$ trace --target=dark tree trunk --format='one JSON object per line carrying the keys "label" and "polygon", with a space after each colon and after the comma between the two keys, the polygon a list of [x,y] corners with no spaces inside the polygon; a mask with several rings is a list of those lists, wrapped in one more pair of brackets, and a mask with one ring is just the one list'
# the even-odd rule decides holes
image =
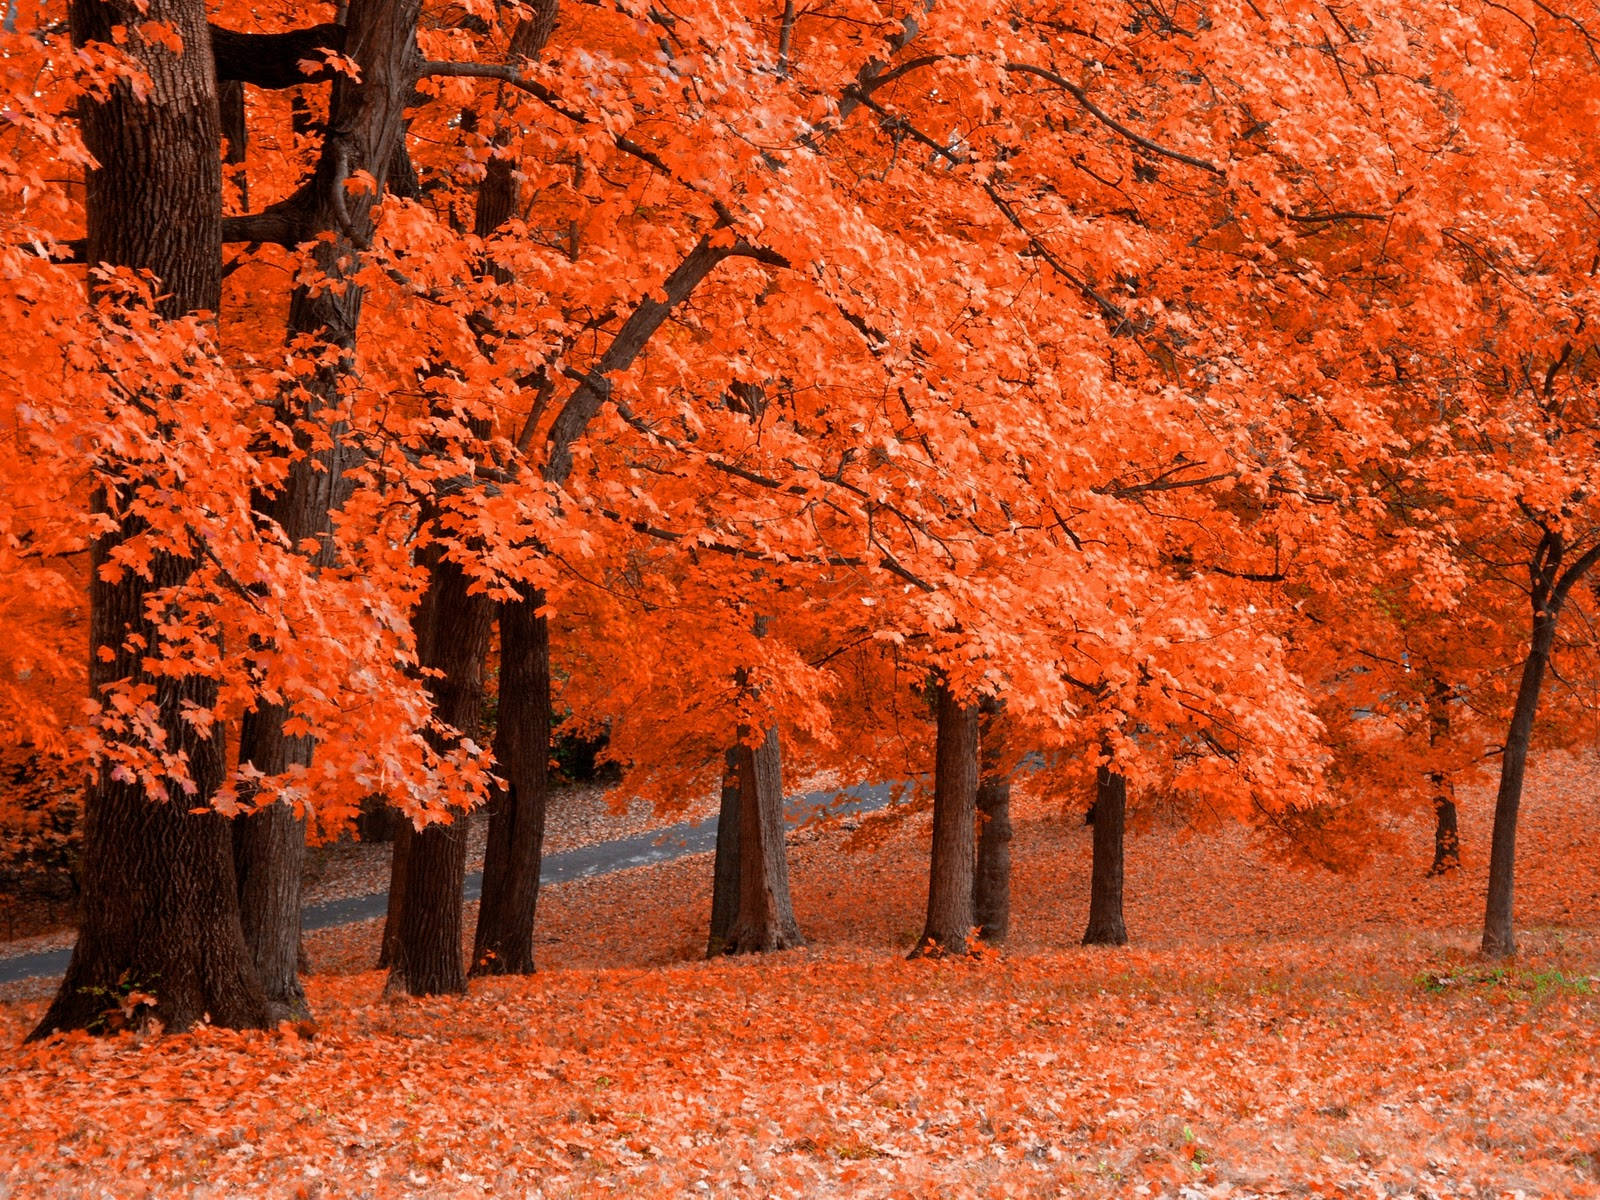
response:
{"label": "dark tree trunk", "polygon": [[499,708],[494,753],[507,786],[496,795],[490,815],[482,897],[476,930],[472,972],[476,974],[530,974],[534,969],[532,945],[539,889],[543,837],[546,818],[551,729],[550,650],[547,619],[538,613],[545,601],[542,591],[504,603],[500,611],[501,662]]}
{"label": "dark tree trunk", "polygon": [[[372,207],[382,194],[390,167],[403,148],[403,112],[412,90],[410,67],[416,58],[414,36],[419,0],[356,0],[349,12],[348,41],[362,74],[359,83],[342,74],[334,79],[327,139],[303,204],[304,238],[332,234],[313,253],[320,278],[316,286],[302,285],[291,295],[287,340],[310,339],[324,354],[316,371],[279,395],[275,420],[292,435],[295,449],[281,492],[257,498],[256,511],[279,527],[287,545],[298,549],[315,543],[310,555],[320,568],[336,562],[332,518],[352,492],[346,473],[360,456],[349,444],[340,386],[351,372],[365,289],[351,278],[360,265],[359,248],[373,233]],[[280,803],[246,818],[234,841],[243,922],[262,982],[274,1007],[301,1014],[306,1002],[296,974],[300,937],[300,889],[304,863],[304,826]],[[241,726],[240,760],[270,777],[312,763],[313,740],[283,733],[293,709],[285,705],[262,705]],[[345,183],[354,171],[369,171],[377,185],[377,195],[351,197]]]}
{"label": "dark tree trunk", "polygon": [[[543,837],[547,811],[550,738],[550,652],[547,620],[538,614],[546,596],[538,591],[504,603],[499,614],[501,645],[500,695],[494,754],[505,783],[491,799],[482,893],[474,939],[472,974],[529,974],[535,970],[532,946],[539,888]],[[490,158],[476,198],[474,233],[488,238],[516,214],[520,198],[519,177],[513,161],[500,152],[509,140],[509,129],[498,129],[490,139],[497,152]],[[557,10],[557,0],[541,0],[519,24],[508,47],[507,60],[514,65],[535,56],[549,38]],[[510,280],[509,272],[494,263],[484,263],[485,274],[503,283]]]}
{"label": "dark tree trunk", "polygon": [[936,685],[937,723],[932,850],[930,862],[929,893],[925,928],[911,957],[967,953],[973,922],[976,793],[978,784],[979,704],[958,702],[942,681]]}
{"label": "dark tree trunk", "polygon": [[[1436,819],[1434,842],[1434,857],[1428,876],[1438,876],[1460,868],[1458,819],[1449,776],[1444,770],[1435,770],[1428,776],[1435,789],[1433,803]],[[1432,679],[1428,700],[1430,749],[1448,738],[1450,726],[1449,702],[1451,697],[1450,689],[1443,680],[1436,677]]]}
{"label": "dark tree trunk", "polygon": [[740,868],[739,841],[740,808],[739,759],[737,747],[726,751],[721,792],[713,874],[713,897],[707,948],[707,957],[714,957],[727,952],[739,909]]}
{"label": "dark tree trunk", "polygon": [[[452,820],[430,824],[410,835],[399,907],[398,935],[392,947],[389,988],[414,996],[465,991],[466,984],[462,952],[463,900],[468,823],[463,813]],[[427,681],[436,717],[463,738],[476,739],[480,733],[484,692],[483,671],[493,620],[493,604],[484,592],[469,593],[470,579],[459,566],[432,549],[429,584],[414,620],[419,665],[434,672]],[[435,742],[441,754],[454,749],[456,738]]]}
{"label": "dark tree trunk", "polygon": [[1510,957],[1516,952],[1513,918],[1515,854],[1518,814],[1532,732],[1543,681],[1555,635],[1558,612],[1544,607],[1536,598],[1530,649],[1522,670],[1511,721],[1504,746],[1491,843],[1490,868],[1482,946],[1483,954],[1493,957]]}
{"label": "dark tree trunk", "polygon": [[395,822],[392,841],[390,880],[386,901],[385,921],[377,965],[378,969],[388,969],[396,962],[400,937],[402,904],[406,891],[411,844],[415,831],[411,822],[403,816]]}
{"label": "dark tree trunk", "polygon": [[994,698],[985,698],[980,705],[980,771],[976,802],[979,818],[977,859],[974,882],[974,920],[981,939],[990,944],[1005,943],[1009,932],[1011,876],[1011,844],[1013,833],[1009,810],[1011,785],[1002,737],[1001,703]]}
{"label": "dark tree trunk", "polygon": [[[113,584],[100,574],[115,548],[142,528],[126,518],[118,528],[91,543],[90,572],[90,695],[126,680],[150,686],[167,748],[185,754],[194,791],[167,801],[101,767],[90,784],[86,800],[81,916],[77,942],[59,991],[31,1038],[66,1029],[106,1029],[151,1015],[176,1031],[206,1019],[231,1027],[262,1027],[269,1016],[240,928],[227,824],[217,813],[190,811],[209,803],[225,774],[223,737],[202,735],[180,715],[188,704],[210,712],[217,702],[216,684],[202,677],[151,675],[144,666],[145,652],[162,641],[147,608],[154,592],[183,584],[197,567],[197,560],[157,552],[146,577],[128,570]],[[74,44],[114,43],[114,30],[157,20],[180,34],[189,52],[177,55],[134,36],[123,47],[149,76],[143,97],[119,82],[104,97],[80,102],[84,143],[99,165],[86,177],[87,260],[152,271],[158,281],[162,316],[217,309],[220,301],[221,174],[217,86],[211,63],[204,5],[192,0],[113,1],[73,0],[69,10]],[[102,490],[93,497],[97,512],[124,512],[130,496],[119,495],[114,506]],[[123,1001],[134,991],[154,995],[153,1007]]]}
{"label": "dark tree trunk", "polygon": [[1126,803],[1126,778],[1104,764],[1097,771],[1095,800],[1093,810],[1093,857],[1088,925],[1082,941],[1086,945],[1124,945],[1128,941],[1123,912],[1124,843]]}
{"label": "dark tree trunk", "polygon": [[1434,841],[1434,858],[1428,874],[1432,876],[1444,875],[1461,867],[1457,806],[1449,796],[1441,792],[1432,799],[1436,818]]}
{"label": "dark tree trunk", "polygon": [[355,828],[356,839],[364,843],[380,843],[391,842],[395,839],[400,819],[396,809],[381,795],[371,795],[362,800],[356,819]]}
{"label": "dark tree trunk", "polygon": [[[310,1015],[300,978],[302,926],[301,916],[306,844],[304,823],[286,803],[275,803],[259,811],[234,819],[232,845],[242,926],[246,942],[274,1021]],[[241,743],[261,717],[261,713],[247,714],[241,726]]]}
{"label": "dark tree trunk", "polygon": [[229,180],[239,189],[239,204],[247,210],[249,204],[248,181],[246,166],[248,149],[248,124],[246,98],[243,83],[235,80],[219,83],[219,105],[221,117],[221,131],[225,141],[224,162],[231,169],[228,173]]}
{"label": "dark tree trunk", "polygon": [[805,945],[794,914],[789,889],[781,772],[781,754],[777,728],[770,728],[761,743],[754,747],[742,743],[737,747],[739,808],[738,838],[739,890],[737,915],[726,943],[727,954],[770,952]]}

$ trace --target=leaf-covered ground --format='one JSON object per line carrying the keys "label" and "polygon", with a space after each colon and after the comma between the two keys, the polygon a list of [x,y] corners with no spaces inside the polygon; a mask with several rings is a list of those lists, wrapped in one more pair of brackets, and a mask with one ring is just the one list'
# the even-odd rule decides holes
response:
{"label": "leaf-covered ground", "polygon": [[[370,964],[372,927],[335,931],[314,942],[317,1035],[205,1032],[177,1038],[63,1041],[14,1051],[0,1077],[0,1196],[983,1196],[1600,1196],[1600,845],[1593,831],[1595,780],[1588,769],[1561,762],[1540,775],[1525,807],[1519,904],[1524,951],[1502,971],[1472,956],[1488,816],[1483,795],[1464,798],[1467,870],[1457,879],[1426,880],[1427,828],[1398,824],[1399,847],[1352,880],[1286,869],[1261,856],[1243,834],[1194,837],[1158,824],[1130,840],[1128,917],[1137,945],[1114,951],[1075,948],[1086,904],[1087,831],[1042,799],[1018,804],[1016,945],[1007,955],[956,964],[905,963],[900,954],[919,928],[922,823],[915,819],[871,849],[844,855],[845,830],[803,833],[795,855],[795,898],[812,947],[765,961],[698,963],[710,862],[706,858],[550,890],[542,903],[541,975],[529,980],[476,983],[467,1000],[386,1003]],[[43,1003],[31,998],[0,1009],[0,1038],[14,1047]]]}

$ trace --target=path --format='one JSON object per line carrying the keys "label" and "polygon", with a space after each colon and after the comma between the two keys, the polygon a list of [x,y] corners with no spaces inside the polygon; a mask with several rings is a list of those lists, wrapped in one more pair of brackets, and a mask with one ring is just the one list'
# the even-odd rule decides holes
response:
{"label": "path", "polygon": [[[541,887],[673,860],[715,849],[717,817],[700,822],[685,822],[634,836],[594,844],[545,856],[541,865]],[[879,784],[808,793],[787,799],[785,817],[791,828],[827,810],[830,815],[842,816],[873,811],[887,806],[892,786]],[[313,931],[384,917],[387,906],[387,891],[316,904],[303,910],[303,929]],[[0,959],[0,985],[36,977],[56,977],[65,973],[71,951],[62,949]],[[463,893],[467,901],[481,897],[482,873],[468,875]]]}

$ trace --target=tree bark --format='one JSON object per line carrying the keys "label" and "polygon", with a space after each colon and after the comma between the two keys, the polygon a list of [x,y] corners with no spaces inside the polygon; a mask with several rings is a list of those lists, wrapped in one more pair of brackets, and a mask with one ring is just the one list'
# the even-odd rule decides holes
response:
{"label": "tree bark", "polygon": [[[466,982],[462,953],[463,899],[468,824],[463,813],[451,820],[427,825],[411,834],[399,906],[398,936],[393,944],[388,989],[413,995],[465,992]],[[414,622],[419,665],[430,671],[428,686],[436,718],[457,732],[448,738],[434,734],[440,754],[451,751],[459,739],[479,738],[483,699],[483,668],[492,626],[493,603],[483,591],[469,592],[470,580],[461,567],[432,547],[429,583]]]}
{"label": "tree bark", "polygon": [[[1429,777],[1436,791],[1432,801],[1436,819],[1433,862],[1428,872],[1429,877],[1441,875],[1460,868],[1458,819],[1448,772],[1435,769]],[[1432,679],[1428,700],[1430,749],[1449,738],[1449,712],[1450,690],[1443,680],[1436,677]]]}
{"label": "tree bark", "polygon": [[1555,635],[1558,612],[1544,607],[1536,600],[1529,652],[1524,662],[1511,721],[1504,746],[1491,843],[1489,880],[1481,951],[1489,957],[1511,957],[1516,951],[1513,917],[1515,856],[1518,813],[1535,717],[1543,681]]}
{"label": "tree bark", "polygon": [[976,791],[978,786],[979,712],[977,702],[959,703],[942,680],[936,686],[937,719],[933,830],[926,926],[910,957],[935,957],[968,952],[973,920]]}
{"label": "tree bark", "polygon": [[726,953],[738,915],[741,874],[739,848],[740,800],[738,747],[726,751],[720,801],[713,874],[713,898],[706,956],[713,957]]}
{"label": "tree bark", "polygon": [[1460,868],[1458,812],[1455,803],[1448,795],[1441,792],[1432,799],[1436,820],[1434,840],[1434,859],[1427,875],[1432,876],[1443,875]]}
{"label": "tree bark", "polygon": [[[107,686],[130,680],[149,686],[167,746],[187,756],[192,791],[167,801],[100,765],[86,796],[82,903],[78,938],[62,985],[31,1039],[64,1029],[107,1029],[152,1016],[177,1031],[205,1020],[232,1027],[263,1027],[269,1016],[240,928],[227,825],[218,813],[191,811],[208,805],[225,774],[222,732],[203,734],[181,716],[187,704],[212,712],[218,699],[215,683],[203,677],[151,674],[144,657],[162,638],[148,607],[155,592],[185,583],[198,560],[161,551],[152,558],[147,577],[129,569],[114,583],[101,575],[115,548],[144,527],[125,517],[118,528],[93,540],[90,555],[90,688],[97,700]],[[84,143],[98,165],[86,175],[87,261],[151,271],[159,282],[157,311],[165,317],[218,308],[220,300],[221,176],[219,110],[203,5],[194,0],[72,0],[69,12],[74,45],[112,44],[115,30],[136,30],[146,21],[160,21],[180,35],[188,52],[177,55],[134,35],[123,46],[147,74],[150,86],[140,96],[124,81],[80,103]],[[92,499],[97,512],[125,512],[129,495],[109,496],[101,488]],[[136,1003],[133,993],[152,994],[154,1004]]]}
{"label": "tree bark", "polygon": [[[471,974],[529,974],[535,970],[532,946],[541,871],[542,845],[547,810],[550,745],[550,652],[547,620],[538,613],[545,603],[543,592],[532,592],[502,604],[499,615],[501,643],[500,697],[494,754],[506,784],[491,799],[483,888],[474,939]],[[495,151],[488,163],[476,197],[474,234],[487,239],[515,215],[521,198],[515,163],[501,152],[509,140],[509,130],[501,128],[490,138]],[[553,30],[558,0],[540,0],[518,24],[506,53],[514,64],[536,56]],[[511,273],[491,262],[483,263],[484,274],[504,284]]]}
{"label": "tree bark", "polygon": [[1082,941],[1086,945],[1124,945],[1128,941],[1123,912],[1124,843],[1126,803],[1126,778],[1106,764],[1097,769],[1096,792],[1093,813],[1093,857],[1088,925]]}
{"label": "tree bark", "polygon": [[380,954],[376,965],[380,969],[389,969],[397,959],[397,950],[400,938],[402,905],[406,890],[411,845],[415,830],[408,818],[400,815],[395,824],[392,840],[390,879],[386,900],[385,922],[380,944]]}
{"label": "tree bark", "polygon": [[753,748],[742,740],[737,748],[739,807],[739,881],[738,912],[727,940],[726,954],[770,952],[805,945],[793,912],[788,876],[779,736],[776,727],[768,729],[763,741]]}
{"label": "tree bark", "polygon": [[[273,1021],[308,1017],[309,1008],[299,976],[302,933],[302,886],[306,853],[305,824],[288,805],[280,802],[234,819],[232,830],[232,846],[242,930]],[[241,743],[262,718],[260,713],[249,713],[241,724]],[[267,757],[256,750],[257,762]]]}
{"label": "tree bark", "polygon": [[[349,442],[340,385],[351,371],[365,290],[351,278],[360,265],[359,252],[374,230],[371,208],[380,197],[390,168],[403,144],[403,110],[411,96],[418,0],[355,0],[348,13],[348,40],[360,69],[360,81],[339,74],[334,81],[329,129],[304,206],[305,238],[332,234],[312,252],[320,282],[297,287],[291,297],[286,339],[333,349],[310,376],[279,394],[275,419],[292,434],[295,449],[281,492],[257,498],[256,510],[280,529],[286,544],[296,549],[315,544],[309,555],[320,569],[336,562],[332,517],[351,495],[346,472],[360,457]],[[276,1008],[299,1014],[307,1008],[296,972],[300,939],[300,890],[304,864],[304,825],[285,805],[277,804],[243,819],[234,846],[245,932],[269,999]],[[293,714],[291,705],[262,705],[241,726],[240,761],[271,777],[312,763],[313,739],[285,735],[284,726]],[[240,47],[255,46],[273,60],[291,57],[297,36],[321,43],[344,30],[321,27],[272,41],[227,33],[215,50],[225,67],[251,57]],[[348,195],[346,180],[361,169],[372,174],[378,192],[366,198]],[[231,69],[233,79],[251,78]]]}
{"label": "tree bark", "polygon": [[979,818],[978,844],[973,896],[974,920],[981,940],[993,945],[1004,943],[1009,938],[1012,824],[1009,811],[1011,784],[1003,749],[1000,701],[986,697],[980,704],[980,771],[976,802]]}
{"label": "tree bark", "polygon": [[472,974],[529,974],[535,969],[532,947],[539,889],[543,835],[546,821],[551,730],[550,651],[547,619],[538,613],[544,602],[542,591],[502,604],[500,611],[501,660],[499,710],[493,753],[508,785],[496,794],[490,814],[482,896],[475,935]]}

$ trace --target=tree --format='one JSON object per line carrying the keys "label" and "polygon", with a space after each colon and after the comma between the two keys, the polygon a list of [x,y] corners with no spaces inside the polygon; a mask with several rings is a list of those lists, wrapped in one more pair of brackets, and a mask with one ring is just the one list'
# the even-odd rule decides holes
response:
{"label": "tree", "polygon": [[974,838],[979,750],[979,703],[974,699],[955,696],[949,683],[940,678],[933,686],[937,726],[934,786],[932,846],[926,923],[911,956],[934,957],[967,952],[973,926]]}
{"label": "tree", "polygon": [[494,756],[506,781],[491,800],[482,896],[474,938],[473,974],[526,974],[534,969],[532,940],[537,907],[548,784],[551,702],[549,624],[533,600],[521,598],[499,605],[500,683]]}
{"label": "tree", "polygon": [[740,863],[740,798],[739,753],[735,746],[726,751],[720,792],[717,834],[713,862],[713,891],[706,955],[713,958],[724,953],[728,947],[739,908],[739,896],[742,874]]}
{"label": "tree", "polygon": [[1102,764],[1096,768],[1096,795],[1090,813],[1093,830],[1093,851],[1088,924],[1082,940],[1085,945],[1124,945],[1129,941],[1123,914],[1123,845],[1125,825],[1127,781],[1111,764]]}
{"label": "tree", "polygon": [[997,698],[985,697],[980,701],[979,760],[980,772],[975,800],[979,823],[973,895],[973,919],[980,938],[990,944],[1004,943],[1009,935],[1011,896],[1011,845],[1013,830],[1010,816],[1011,768],[1003,735],[1003,706]]}
{"label": "tree", "polygon": [[[32,1036],[101,1026],[122,1004],[180,1030],[206,1019],[239,1028],[266,1024],[268,1007],[242,939],[227,822],[208,806],[224,780],[223,738],[207,719],[218,701],[216,680],[178,665],[152,668],[147,649],[161,644],[169,607],[193,577],[204,549],[183,525],[163,527],[151,490],[162,486],[160,444],[183,433],[163,411],[162,386],[203,387],[211,335],[190,313],[217,311],[220,299],[221,179],[217,97],[204,6],[187,0],[157,0],[147,6],[104,0],[76,0],[71,9],[73,43],[97,51],[125,40],[124,59],[80,110],[84,146],[97,165],[88,174],[86,259],[103,267],[95,290],[103,294],[131,277],[115,273],[148,271],[156,283],[149,312],[108,313],[102,333],[108,344],[120,334],[194,338],[193,363],[152,361],[142,381],[135,356],[108,355],[105,402],[138,412],[152,421],[146,459],[106,455],[97,462],[93,508],[101,520],[90,558],[90,685],[107,751],[96,769],[87,797],[82,916],[72,958],[57,995]],[[132,767],[115,752],[125,745],[136,763],[160,745],[172,769]]]}

